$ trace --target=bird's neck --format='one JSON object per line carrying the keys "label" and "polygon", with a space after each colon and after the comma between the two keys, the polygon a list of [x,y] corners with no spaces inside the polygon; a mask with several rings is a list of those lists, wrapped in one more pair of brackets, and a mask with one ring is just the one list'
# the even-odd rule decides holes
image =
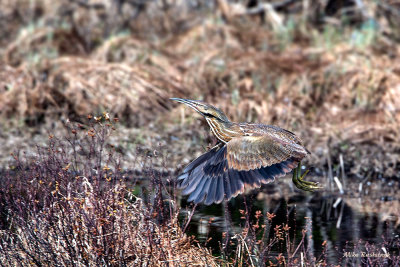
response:
{"label": "bird's neck", "polygon": [[232,138],[240,135],[239,130],[240,132],[240,129],[236,123],[233,123],[229,121],[220,120],[215,118],[206,118],[207,121],[214,135],[221,141],[225,143],[229,142]]}

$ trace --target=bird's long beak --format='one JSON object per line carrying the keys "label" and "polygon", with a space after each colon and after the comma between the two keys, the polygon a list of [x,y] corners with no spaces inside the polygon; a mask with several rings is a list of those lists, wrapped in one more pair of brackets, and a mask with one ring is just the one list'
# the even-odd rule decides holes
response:
{"label": "bird's long beak", "polygon": [[192,108],[198,112],[203,115],[203,114],[199,108],[202,107],[204,108],[205,105],[204,104],[202,101],[193,100],[178,98],[170,98],[170,100],[173,100],[184,104]]}

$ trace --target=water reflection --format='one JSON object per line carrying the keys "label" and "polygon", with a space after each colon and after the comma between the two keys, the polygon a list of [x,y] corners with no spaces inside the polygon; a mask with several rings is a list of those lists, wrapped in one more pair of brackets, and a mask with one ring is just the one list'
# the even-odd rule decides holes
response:
{"label": "water reflection", "polygon": [[[202,205],[198,206],[189,225],[187,232],[197,236],[198,240],[207,243],[208,247],[214,248],[214,252],[220,251],[223,233],[227,232],[232,234],[241,232],[246,221],[240,211],[246,209],[250,211],[250,218],[254,219],[255,211],[260,210],[264,215],[268,212],[276,214],[269,229],[273,229],[277,225],[286,224],[290,226],[291,235],[296,235],[295,247],[300,242],[302,235],[302,229],[309,229],[306,239],[309,249],[310,256],[318,258],[323,252],[324,248],[323,244],[326,240],[326,256],[328,264],[337,264],[344,256],[344,252],[352,252],[354,246],[361,240],[367,241],[372,244],[384,244],[390,255],[399,255],[398,243],[400,230],[398,221],[400,212],[395,207],[399,207],[399,200],[392,198],[388,201],[381,199],[364,198],[364,199],[345,196],[338,196],[327,193],[317,193],[311,194],[305,193],[292,194],[288,197],[273,197],[269,194],[260,193],[254,191],[245,197],[241,196],[231,200],[225,208],[223,204],[207,206]],[[182,208],[191,205],[182,200]],[[275,253],[283,252],[279,248],[275,248]],[[182,209],[184,213],[190,209]]]}

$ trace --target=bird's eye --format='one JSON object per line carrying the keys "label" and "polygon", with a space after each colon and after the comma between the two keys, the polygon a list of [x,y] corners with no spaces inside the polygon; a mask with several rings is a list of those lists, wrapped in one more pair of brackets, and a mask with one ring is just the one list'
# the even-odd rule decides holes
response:
{"label": "bird's eye", "polygon": [[214,115],[215,114],[209,113],[204,114],[208,117],[213,118],[218,120],[219,118]]}

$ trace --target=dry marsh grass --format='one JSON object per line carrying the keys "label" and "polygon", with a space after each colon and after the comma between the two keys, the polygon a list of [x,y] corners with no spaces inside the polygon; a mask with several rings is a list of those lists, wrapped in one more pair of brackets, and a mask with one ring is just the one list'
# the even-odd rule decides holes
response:
{"label": "dry marsh grass", "polygon": [[[342,165],[347,176],[359,181],[400,177],[400,112],[399,17],[395,11],[399,4],[364,1],[366,14],[354,6],[349,9],[354,15],[341,15],[341,7],[329,9],[324,1],[315,1],[315,6],[306,8],[307,1],[299,1],[289,6],[265,6],[247,7],[244,1],[131,1],[20,0],[0,2],[0,138],[4,152],[0,158],[0,162],[10,164],[9,155],[24,143],[28,155],[36,154],[39,163],[35,165],[33,157],[22,163],[24,156],[14,155],[19,163],[5,173],[5,185],[0,193],[3,217],[0,238],[3,264],[10,265],[20,261],[27,265],[60,262],[65,265],[75,264],[178,265],[208,264],[214,266],[221,264],[207,251],[182,232],[173,198],[165,189],[153,188],[156,198],[152,201],[135,197],[124,182],[124,172],[117,167],[125,162],[141,174],[147,174],[144,166],[156,145],[163,157],[153,159],[151,169],[171,173],[187,164],[192,156],[205,150],[214,140],[204,134],[203,125],[192,113],[170,102],[169,97],[202,99],[223,109],[232,120],[262,122],[287,128],[299,134],[313,153],[306,164],[320,167],[327,178],[329,169],[340,176]],[[297,265],[301,251],[305,257],[301,263],[325,265],[324,257],[317,259],[307,254],[307,241],[295,248],[285,224],[278,227],[271,238],[260,239],[256,236],[270,234],[262,226],[268,227],[269,217],[264,213],[256,229],[249,226],[230,240],[236,246],[235,251],[224,259],[236,266],[257,265],[257,261],[271,260],[270,264]],[[51,140],[46,150],[35,150],[37,131],[47,140],[48,132],[59,131],[68,119],[82,121],[87,114],[108,111],[125,121],[108,152],[113,150],[113,156],[105,155],[99,143],[88,142],[86,148]],[[287,254],[276,257],[268,254],[271,244],[282,244]],[[363,251],[379,251],[378,246],[362,243],[358,248]],[[388,217],[399,212],[396,206],[383,213]],[[362,263],[385,265],[384,258]],[[168,216],[153,214],[156,208],[165,210]],[[169,202],[159,204],[163,194],[167,194]],[[71,133],[68,138],[72,142],[82,142]],[[96,133],[87,128],[86,137]],[[356,266],[360,262],[346,262]],[[120,158],[117,150],[125,156]]]}
{"label": "dry marsh grass", "polygon": [[70,123],[68,130],[64,137],[59,139],[51,134],[47,146],[37,148],[37,155],[31,156],[15,153],[10,169],[1,174],[3,186],[0,192],[2,219],[0,229],[0,263],[6,265],[69,266],[73,265],[128,266],[163,266],[202,265],[217,266],[217,262],[207,249],[196,246],[192,238],[183,233],[178,219],[179,211],[175,203],[176,197],[170,195],[166,188],[166,181],[149,172],[150,185],[147,198],[136,197],[128,184],[134,183],[133,179],[123,172],[119,156],[108,139],[114,130],[115,124],[106,114],[102,117],[94,117],[86,126]]}
{"label": "dry marsh grass", "polygon": [[[257,15],[243,15],[243,2],[226,10],[232,3],[219,1],[216,7],[209,1],[193,6],[181,1],[174,1],[169,7],[157,2],[140,5],[132,3],[121,4],[117,1],[96,1],[84,3],[73,1],[62,1],[50,4],[46,1],[35,1],[30,6],[25,0],[17,3],[5,2],[1,23],[12,22],[14,27],[4,28],[8,42],[0,52],[3,64],[0,74],[0,116],[5,124],[13,124],[13,120],[26,121],[31,125],[67,117],[75,119],[92,112],[111,111],[131,126],[140,127],[146,135],[155,130],[166,138],[177,111],[169,101],[169,97],[199,98],[219,106],[235,121],[258,121],[288,128],[300,133],[312,151],[316,151],[310,163],[321,166],[325,163],[320,160],[328,152],[326,148],[332,146],[334,151],[344,143],[361,152],[361,156],[348,151],[342,151],[347,162],[358,162],[349,168],[356,175],[365,176],[367,171],[361,170],[373,166],[387,177],[399,175],[398,162],[393,156],[399,147],[399,102],[396,96],[400,93],[399,50],[392,25],[395,21],[393,16],[385,18],[380,15],[388,11],[386,6],[372,3],[365,6],[369,16],[361,20],[359,10],[353,10],[356,18],[352,23],[325,21],[321,27],[315,27],[316,9],[310,9],[301,16],[285,13],[286,7],[268,15],[263,24]],[[271,24],[271,16],[280,21],[277,29]],[[379,163],[390,162],[379,166],[371,157],[378,153]],[[371,153],[366,152],[362,145],[371,145]],[[325,11],[336,20],[339,14]],[[319,8],[329,8],[318,1]],[[13,16],[14,12],[19,12],[20,16]]]}

